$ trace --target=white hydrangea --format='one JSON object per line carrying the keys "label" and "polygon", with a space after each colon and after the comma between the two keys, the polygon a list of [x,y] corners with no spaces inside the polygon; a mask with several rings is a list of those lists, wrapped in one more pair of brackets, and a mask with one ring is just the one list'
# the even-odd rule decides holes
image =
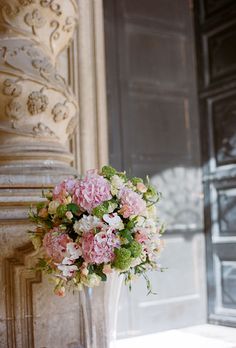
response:
{"label": "white hydrangea", "polygon": [[74,227],[74,231],[79,234],[82,232],[83,233],[89,232],[91,230],[98,227],[102,227],[103,225],[102,221],[98,218],[95,216],[87,215],[89,216],[85,215],[78,221],[76,221],[73,227]]}
{"label": "white hydrangea", "polygon": [[114,175],[113,177],[112,175],[111,182],[111,193],[114,195],[116,195],[120,189],[124,186],[124,181],[120,176],[116,175]]}

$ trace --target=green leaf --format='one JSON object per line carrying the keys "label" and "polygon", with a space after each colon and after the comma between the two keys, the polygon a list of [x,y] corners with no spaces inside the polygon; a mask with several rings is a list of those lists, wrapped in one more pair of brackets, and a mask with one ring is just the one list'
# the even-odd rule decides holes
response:
{"label": "green leaf", "polygon": [[72,213],[76,215],[79,211],[80,210],[78,205],[74,203],[69,203],[67,206],[67,210],[72,212]]}
{"label": "green leaf", "polygon": [[67,206],[65,204],[61,204],[57,207],[56,211],[56,215],[57,213],[58,217],[62,218],[64,217],[66,212],[67,212]]}
{"label": "green leaf", "polygon": [[123,229],[125,230],[121,230],[119,233],[120,237],[124,238],[125,239],[129,242],[132,242],[133,240],[132,234],[130,230],[128,229]]}
{"label": "green leaf", "polygon": [[38,202],[36,206],[37,210],[38,213],[43,207],[44,209],[45,203],[45,202]]}
{"label": "green leaf", "polygon": [[133,219],[128,221],[127,226],[126,224],[127,229],[131,229],[130,230],[134,228],[135,224],[137,219],[135,218]]}
{"label": "green leaf", "polygon": [[98,217],[98,218],[102,218],[104,214],[107,214],[109,209],[109,201],[105,201],[107,202],[104,202],[100,205],[94,208],[92,212],[92,214]]}
{"label": "green leaf", "polygon": [[130,250],[131,254],[132,257],[136,258],[140,256],[142,249],[142,248],[141,244],[134,240],[133,240],[130,245],[128,249]]}

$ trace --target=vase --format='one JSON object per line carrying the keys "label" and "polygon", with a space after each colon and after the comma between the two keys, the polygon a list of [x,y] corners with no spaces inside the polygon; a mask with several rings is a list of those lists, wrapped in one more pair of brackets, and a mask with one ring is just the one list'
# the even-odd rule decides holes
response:
{"label": "vase", "polygon": [[116,331],[118,312],[118,307],[121,288],[123,280],[123,276],[114,272],[107,277],[107,281],[102,283],[97,287],[92,288],[84,287],[80,294],[80,298],[83,322],[82,324],[83,330],[82,334],[83,338],[82,348],[115,348],[116,344]]}

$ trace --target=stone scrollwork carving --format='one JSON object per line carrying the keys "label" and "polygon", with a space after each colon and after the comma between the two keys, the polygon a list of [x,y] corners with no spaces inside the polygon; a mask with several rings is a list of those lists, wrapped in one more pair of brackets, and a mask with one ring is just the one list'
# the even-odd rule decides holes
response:
{"label": "stone scrollwork carving", "polygon": [[52,11],[56,13],[57,16],[61,16],[62,14],[61,7],[59,3],[58,2],[57,4],[55,0],[41,0],[40,3],[42,7],[49,7]]}
{"label": "stone scrollwork carving", "polygon": [[75,19],[72,17],[67,17],[65,21],[65,23],[62,28],[63,31],[69,33],[74,30],[74,28],[76,24]]}
{"label": "stone scrollwork carving", "polygon": [[37,9],[36,9],[31,12],[32,13],[27,13],[24,18],[25,22],[28,26],[32,28],[32,31],[35,36],[36,34],[36,29],[39,28],[43,27],[45,25],[46,21],[39,10]]}
{"label": "stone scrollwork carving", "polygon": [[77,4],[76,0],[11,0],[10,2],[7,0],[1,0],[0,9],[0,21],[7,27],[11,26],[17,32],[23,35],[32,36],[32,39],[44,44],[53,55],[56,56],[66,47],[72,38],[75,26],[77,22]]}
{"label": "stone scrollwork carving", "polygon": [[39,70],[40,75],[44,78],[48,79],[48,75],[53,72],[53,66],[49,59],[48,59],[45,57],[41,59],[36,59],[32,60],[32,65],[34,68]]}

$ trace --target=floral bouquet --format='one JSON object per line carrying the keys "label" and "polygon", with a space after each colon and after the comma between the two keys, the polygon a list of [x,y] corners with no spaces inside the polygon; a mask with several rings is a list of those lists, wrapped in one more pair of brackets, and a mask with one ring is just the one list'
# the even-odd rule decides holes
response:
{"label": "floral bouquet", "polygon": [[143,275],[147,283],[147,289],[151,292],[150,282],[146,274],[148,270],[160,269],[158,262],[158,255],[162,248],[161,235],[164,227],[158,223],[155,204],[159,199],[160,195],[149,182],[148,177],[146,182],[136,177],[129,179],[124,172],[118,172],[110,166],[104,166],[99,174],[97,170],[89,170],[84,177],[79,179],[70,178],[63,181],[52,190],[42,195],[47,199],[37,204],[37,212],[30,211],[29,217],[37,226],[35,231],[29,231],[34,247],[43,251],[44,258],[40,258],[36,267],[52,275],[56,283],[54,292],[62,297],[65,293],[65,285],[71,285],[80,289],[84,286],[93,287],[99,285],[101,281],[106,281],[107,275],[114,271],[124,274],[126,283],[130,284],[132,279],[137,275]]}

